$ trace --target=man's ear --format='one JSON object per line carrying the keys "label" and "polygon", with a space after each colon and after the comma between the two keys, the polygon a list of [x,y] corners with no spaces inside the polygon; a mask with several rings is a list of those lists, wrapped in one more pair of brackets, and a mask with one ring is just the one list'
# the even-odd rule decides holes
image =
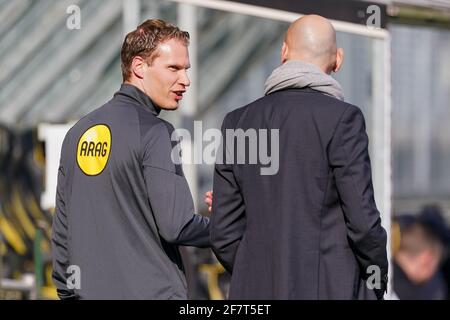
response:
{"label": "man's ear", "polygon": [[344,59],[344,50],[342,48],[338,48],[336,54],[336,61],[335,66],[333,70],[335,73],[339,71],[343,63]]}
{"label": "man's ear", "polygon": [[288,59],[288,54],[289,50],[287,45],[286,42],[283,42],[282,48],[281,51],[281,63],[284,64]]}
{"label": "man's ear", "polygon": [[143,58],[139,56],[137,56],[133,58],[131,66],[131,70],[136,77],[140,79],[143,79],[144,75],[144,66],[145,62]]}

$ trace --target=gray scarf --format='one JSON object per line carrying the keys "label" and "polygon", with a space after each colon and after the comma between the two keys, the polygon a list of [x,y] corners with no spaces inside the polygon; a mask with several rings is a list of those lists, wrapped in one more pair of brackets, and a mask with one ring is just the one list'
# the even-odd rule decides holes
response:
{"label": "gray scarf", "polygon": [[274,70],[265,83],[265,95],[284,89],[291,88],[310,88],[343,101],[344,97],[342,89],[339,83],[333,78],[322,71],[314,65],[303,61],[295,60],[290,60]]}

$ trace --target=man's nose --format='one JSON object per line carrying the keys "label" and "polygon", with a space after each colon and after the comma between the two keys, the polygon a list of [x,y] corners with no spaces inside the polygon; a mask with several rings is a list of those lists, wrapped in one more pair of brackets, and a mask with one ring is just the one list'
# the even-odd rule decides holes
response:
{"label": "man's nose", "polygon": [[187,70],[183,70],[179,80],[180,84],[181,84],[186,87],[190,86],[190,82],[191,83],[186,71]]}

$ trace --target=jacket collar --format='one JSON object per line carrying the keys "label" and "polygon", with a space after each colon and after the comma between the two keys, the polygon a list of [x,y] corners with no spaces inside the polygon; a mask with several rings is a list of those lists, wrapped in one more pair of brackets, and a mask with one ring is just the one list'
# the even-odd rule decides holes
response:
{"label": "jacket collar", "polygon": [[160,108],[155,105],[154,104],[150,98],[150,97],[134,85],[124,83],[123,85],[122,83],[120,90],[114,94],[114,97],[119,96],[123,96],[133,100],[150,111],[157,116],[158,116],[161,110]]}

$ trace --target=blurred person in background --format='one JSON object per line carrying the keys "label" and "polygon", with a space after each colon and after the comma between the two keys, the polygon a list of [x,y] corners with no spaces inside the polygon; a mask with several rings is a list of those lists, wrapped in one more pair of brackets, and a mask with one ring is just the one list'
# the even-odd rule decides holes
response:
{"label": "blurred person in background", "polygon": [[440,300],[447,299],[448,295],[448,285],[444,277],[441,267],[442,262],[447,258],[448,242],[450,233],[439,208],[435,206],[426,206],[421,210],[420,214],[416,216],[410,215],[402,215],[396,219],[400,227],[400,244],[396,253],[395,251],[393,262],[394,273],[393,288],[395,294],[399,299],[410,300]]}
{"label": "blurred person in background", "polygon": [[[172,25],[160,20],[148,20],[126,36],[121,53],[123,83],[120,89],[108,103],[81,119],[66,135],[62,148],[57,187],[56,212],[54,216],[52,244],[53,254],[53,279],[61,299],[77,298],[82,299],[187,299],[187,287],[184,268],[178,245],[208,247],[210,243],[209,236],[209,219],[195,213],[191,194],[180,164],[171,157],[173,147],[178,143],[172,141],[173,125],[157,117],[161,110],[176,110],[190,82],[186,72],[190,65],[188,52],[189,34]],[[69,271],[73,266],[78,267],[80,279],[73,278],[78,275]]]}

